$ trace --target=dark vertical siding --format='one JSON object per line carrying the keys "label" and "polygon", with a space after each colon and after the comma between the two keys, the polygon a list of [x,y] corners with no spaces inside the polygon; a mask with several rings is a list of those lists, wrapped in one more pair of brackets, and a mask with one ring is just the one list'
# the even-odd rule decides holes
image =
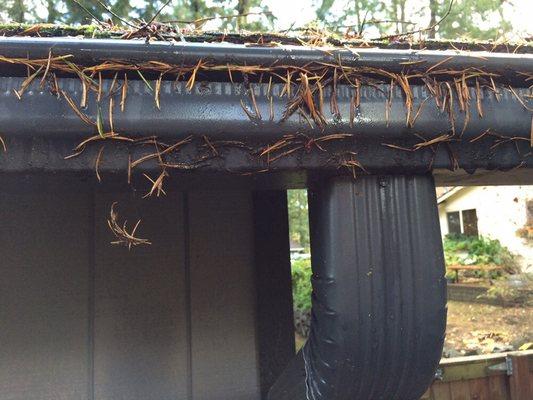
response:
{"label": "dark vertical siding", "polygon": [[256,347],[255,316],[255,291],[254,287],[252,197],[250,191],[235,191],[230,193],[218,192],[213,193],[201,192],[189,194],[190,238],[192,336],[193,396],[194,400],[213,400],[213,393],[217,393],[216,400],[251,400],[259,398],[259,389]]}
{"label": "dark vertical siding", "polygon": [[3,185],[0,197],[0,400],[48,400],[69,399],[88,400],[88,365],[89,357],[87,346],[88,322],[88,303],[89,237],[91,230],[89,224],[90,196],[84,192],[50,193],[35,193],[31,195],[11,191]]}
{"label": "dark vertical siding", "polygon": [[255,261],[257,296],[257,322],[261,393],[265,399],[268,391],[295,355],[295,343],[293,321],[290,251],[287,200],[287,191],[256,191],[253,197],[255,241]]}
{"label": "dark vertical siding", "polygon": [[[94,188],[82,181],[41,177],[27,180],[0,177],[0,322],[0,400],[260,400],[259,380],[254,247],[254,233],[252,192],[248,190],[217,192],[170,192],[163,198],[144,200],[130,191],[117,192],[104,184]],[[133,224],[142,216],[138,235],[153,240],[153,245],[129,250],[108,244],[113,238],[106,225],[110,204],[119,200],[118,211]]]}
{"label": "dark vertical siding", "polygon": [[[183,201],[181,193],[173,193],[164,198],[145,201],[116,193],[97,193],[95,201],[95,284],[94,349],[94,382],[95,400],[107,400],[186,399],[188,370],[187,363],[187,323],[185,309],[185,256]],[[106,223],[110,205],[115,201],[119,201],[117,210],[124,218],[128,218],[132,227],[142,215],[138,236],[150,238],[152,245],[130,250],[122,246],[112,246],[108,243],[112,238]]]}

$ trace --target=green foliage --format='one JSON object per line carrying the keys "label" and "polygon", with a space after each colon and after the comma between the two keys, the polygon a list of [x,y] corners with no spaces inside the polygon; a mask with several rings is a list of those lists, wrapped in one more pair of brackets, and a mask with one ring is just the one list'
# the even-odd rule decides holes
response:
{"label": "green foliage", "polygon": [[[141,1],[119,0],[8,0],[0,3],[0,18],[4,15],[10,22],[27,23],[40,23],[89,24],[95,19],[102,21],[111,21],[115,24],[125,25],[120,19],[150,21],[155,14],[162,10],[158,17],[158,21],[178,21],[184,27],[186,21],[204,20],[195,24],[199,28],[208,20],[218,17],[224,17],[216,20],[215,26],[221,29],[237,29],[260,30],[271,29],[274,18],[268,14],[268,7],[261,4],[261,0],[174,0],[167,6],[162,8],[168,0],[147,0]],[[235,14],[264,13],[265,16],[242,16],[238,18],[224,18]],[[45,16],[37,15],[36,9],[47,12]]]}
{"label": "green foliage", "polygon": [[[203,0],[179,0],[172,3],[173,7],[167,8],[161,20],[169,19],[193,21],[203,17],[210,16],[212,15],[212,9],[207,6]],[[152,14],[153,16],[161,6],[148,3],[145,9],[140,12],[143,19],[148,20]],[[167,14],[171,9],[171,15]]]}
{"label": "green foliage", "polygon": [[48,0],[45,2],[47,13],[46,22],[49,23],[53,23],[60,20],[61,14],[58,9],[56,5],[57,1],[53,0]]}
{"label": "green foliage", "polygon": [[459,264],[460,265],[496,265],[504,267],[507,271],[512,272],[516,270],[517,266],[514,255],[504,246],[498,241],[480,236],[480,237],[460,235],[447,235],[444,239],[443,243],[446,262],[447,265]]}
{"label": "green foliage", "polygon": [[0,10],[4,11],[13,22],[23,23],[29,16],[28,10],[29,12],[26,2],[22,0],[6,0],[1,6]]}
{"label": "green foliage", "polygon": [[[134,8],[131,4],[130,0],[118,0],[114,1],[111,8],[114,13],[122,17],[127,17],[133,12]],[[113,20],[116,24],[120,22],[114,17],[113,16]]]}
{"label": "green foliage", "polygon": [[[404,33],[416,28],[424,28],[448,15],[435,30],[427,33],[431,37],[436,36],[441,39],[494,39],[512,30],[511,22],[505,19],[503,13],[503,5],[507,3],[512,6],[511,0],[455,0],[451,12],[447,15],[451,0],[425,0],[421,7],[415,10],[411,9],[407,0],[352,0],[347,3],[340,0],[308,0],[310,5],[316,6],[317,25],[339,34],[357,34],[370,28],[382,35]],[[89,24],[95,19],[123,24],[113,13],[128,20],[137,19],[148,21],[161,9],[167,0],[5,0],[0,2],[0,18],[10,22],[29,23],[43,22],[71,24]],[[267,31],[273,29],[275,17],[269,14],[269,9],[259,0],[173,0],[159,15],[158,21],[182,21],[179,25],[184,26],[183,21],[202,20],[195,24],[197,29],[203,27],[205,23],[210,23],[209,28],[235,30]],[[263,16],[247,15],[236,18],[226,18],[238,14],[263,13]]]}
{"label": "green foliage", "polygon": [[445,277],[447,281],[452,282],[455,280],[456,276],[456,271],[448,270],[447,270],[445,274]]}
{"label": "green foliage", "polygon": [[[497,240],[493,240],[482,237],[471,237],[470,236],[447,236],[444,240],[444,245],[446,262],[450,264],[493,264],[502,266],[508,270],[516,270],[516,264],[513,254]],[[312,275],[311,264],[311,260],[297,260],[292,263],[293,302],[295,311],[300,315],[309,313],[311,309],[311,296],[312,290],[311,279]],[[510,287],[505,283],[496,283],[487,294],[489,296],[499,297],[505,300],[516,299],[522,292]],[[453,270],[446,274],[448,278],[453,278],[455,273]]]}
{"label": "green foliage", "polygon": [[[502,7],[508,0],[456,0],[450,13],[438,26],[437,31],[439,37],[449,39],[479,39],[484,40],[491,39],[495,39],[512,30],[512,24],[508,21],[504,19]],[[437,18],[444,16],[449,6],[449,0],[436,1],[437,5]],[[492,27],[488,22],[491,21],[495,23]]]}
{"label": "green foliage", "polygon": [[[513,254],[497,240],[481,237],[475,237],[459,235],[455,236],[447,236],[444,240],[444,247],[446,260],[447,264],[460,264],[464,265],[477,264],[492,264],[499,265],[510,271],[516,270],[516,264]],[[300,314],[307,314],[311,309],[311,296],[312,290],[311,279],[312,275],[311,264],[311,260],[297,260],[292,263],[293,303],[296,311]],[[505,300],[516,299],[519,294],[522,295],[522,292],[510,287],[505,283],[496,283],[487,294],[488,296],[499,297]],[[446,276],[450,278],[454,277],[455,272],[451,271]]]}
{"label": "green foliage", "polygon": [[[348,2],[340,15],[335,6],[339,4],[333,0],[322,0],[316,12],[317,19],[330,29],[345,27],[347,23],[354,25],[354,32],[361,32],[366,28],[372,27],[382,34],[396,34],[408,32],[412,30],[429,27],[435,23],[442,20],[435,30],[429,33],[430,37],[438,37],[442,39],[477,39],[482,40],[495,39],[512,30],[512,24],[503,17],[503,3],[511,3],[507,0],[454,0],[450,13],[450,0],[425,0],[422,7],[416,10],[409,9],[409,4],[407,0],[356,0]],[[423,21],[430,15],[430,19],[425,26]]]}
{"label": "green foliage", "polygon": [[312,290],[311,279],[312,273],[310,260],[297,260],[292,263],[292,275],[293,297],[293,305],[296,310],[305,313],[309,312],[311,309],[311,296]]}
{"label": "green foliage", "polygon": [[[67,10],[59,16],[60,21],[69,24],[90,24],[93,18],[90,14],[94,15],[99,20],[103,20],[103,12],[106,11],[94,1],[88,0],[80,0],[74,1],[69,0],[65,1],[56,1],[54,5],[56,11],[59,7],[63,7]],[[109,3],[108,1],[103,3]]]}
{"label": "green foliage", "polygon": [[[218,5],[216,11],[220,16],[241,15],[245,15],[238,18],[231,18],[222,20],[221,29],[238,30],[243,29],[253,31],[262,31],[273,28],[274,17],[269,12],[268,6],[262,5],[262,0],[239,0],[235,1],[219,0],[214,0]],[[252,23],[250,16],[246,16],[250,13],[264,13],[265,18],[256,18]]]}
{"label": "green foliage", "polygon": [[[12,1],[0,2],[0,13],[5,13],[10,21],[22,23],[40,23],[44,22],[51,23],[80,24],[90,24],[95,18],[101,21],[111,19],[115,24],[120,21],[95,0],[10,0]],[[134,9],[131,5],[129,0],[102,0],[101,3],[118,15],[127,17]],[[46,16],[40,16],[36,13],[38,9],[46,11]]]}
{"label": "green foliage", "polygon": [[291,241],[298,244],[306,249],[310,248],[309,233],[308,208],[307,195],[307,190],[288,190],[288,201],[289,219],[290,235]]}
{"label": "green foliage", "polygon": [[[54,24],[52,25],[42,25],[39,30],[39,35],[44,37],[57,36],[74,36],[90,38],[120,38],[123,32],[101,29],[96,25],[76,25]],[[8,33],[11,35],[19,34],[35,26],[32,24],[4,23],[0,25],[0,30],[4,33]]]}
{"label": "green foliage", "polygon": [[341,29],[341,30],[357,32],[363,30],[364,26],[363,26],[367,21],[371,20],[379,13],[384,11],[386,7],[385,2],[378,0],[355,0],[348,3],[344,9],[343,13],[339,15],[335,15],[332,11],[335,1],[333,0],[323,0],[316,12],[317,18],[318,20],[323,22],[329,28],[333,30]]}

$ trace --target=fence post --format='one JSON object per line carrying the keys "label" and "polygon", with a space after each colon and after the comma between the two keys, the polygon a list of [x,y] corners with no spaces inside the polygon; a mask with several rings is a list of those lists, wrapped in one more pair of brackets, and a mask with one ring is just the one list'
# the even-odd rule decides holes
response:
{"label": "fence post", "polygon": [[510,384],[510,388],[511,400],[528,400],[532,398],[533,390],[533,351],[529,351],[525,352],[510,353],[509,356],[511,360],[512,369],[509,382]]}

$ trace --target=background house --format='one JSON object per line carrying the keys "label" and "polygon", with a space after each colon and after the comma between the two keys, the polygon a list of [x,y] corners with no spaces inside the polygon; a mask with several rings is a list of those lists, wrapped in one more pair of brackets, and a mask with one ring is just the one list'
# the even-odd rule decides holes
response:
{"label": "background house", "polygon": [[453,234],[480,235],[496,239],[518,256],[518,260],[524,272],[533,272],[533,241],[530,235],[533,231],[533,186],[473,186],[465,187],[437,188],[437,192],[440,223],[442,235]]}

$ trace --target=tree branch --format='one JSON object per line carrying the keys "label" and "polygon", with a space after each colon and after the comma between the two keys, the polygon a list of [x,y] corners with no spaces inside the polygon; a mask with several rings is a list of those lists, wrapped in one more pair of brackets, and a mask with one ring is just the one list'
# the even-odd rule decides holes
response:
{"label": "tree branch", "polygon": [[273,16],[272,12],[268,11],[261,12],[251,12],[240,14],[225,16],[219,16],[207,17],[194,20],[172,20],[162,22],[164,23],[168,23],[189,24],[201,24],[212,20],[221,19],[230,19],[248,16],[253,15],[264,15]]}
{"label": "tree branch", "polygon": [[73,2],[96,21],[99,25],[104,26],[106,25],[89,10],[85,7],[77,0],[72,0]]}
{"label": "tree branch", "polygon": [[446,12],[440,19],[430,26],[426,28],[422,28],[417,30],[405,32],[406,33],[400,33],[392,35],[383,36],[375,40],[384,40],[396,38],[401,37],[409,36],[414,34],[423,32],[430,31],[434,29],[444,21],[450,14],[452,10],[455,0],[450,0],[449,6]]}

